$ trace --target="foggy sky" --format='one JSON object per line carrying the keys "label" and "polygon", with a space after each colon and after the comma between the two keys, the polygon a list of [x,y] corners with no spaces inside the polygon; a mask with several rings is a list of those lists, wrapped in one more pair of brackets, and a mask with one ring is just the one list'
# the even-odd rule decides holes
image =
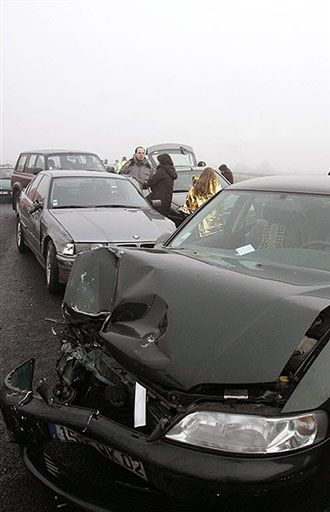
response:
{"label": "foggy sky", "polygon": [[60,0],[1,0],[1,161],[15,163],[19,152],[30,149],[51,148],[67,148],[93,151],[110,160],[131,155],[135,146],[171,142],[193,145],[198,158],[212,165],[225,163],[234,169],[261,169],[267,167],[275,171],[319,172],[330,169],[330,2],[326,0],[124,0],[117,1]]}

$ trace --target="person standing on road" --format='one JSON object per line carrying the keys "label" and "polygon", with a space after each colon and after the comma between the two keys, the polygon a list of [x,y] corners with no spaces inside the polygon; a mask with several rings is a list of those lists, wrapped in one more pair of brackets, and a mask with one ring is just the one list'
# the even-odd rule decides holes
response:
{"label": "person standing on road", "polygon": [[127,163],[127,159],[124,155],[121,160],[122,161],[117,161],[116,169],[116,173],[120,173],[122,169],[125,165]]}
{"label": "person standing on road", "polygon": [[220,173],[225,177],[230,184],[233,184],[234,182],[233,174],[231,170],[228,168],[226,164],[221,164],[218,169],[219,169]]}
{"label": "person standing on road", "polygon": [[198,178],[198,176],[194,177],[192,186],[189,190],[187,194],[185,202],[183,206],[178,209],[186,215],[187,215],[192,213],[217,192],[221,189],[221,187],[218,181],[216,173],[212,168],[206,167]]}
{"label": "person standing on road", "polygon": [[173,186],[174,180],[178,177],[174,167],[172,159],[169,154],[165,153],[159,155],[157,158],[159,164],[155,173],[144,185],[143,188],[151,188],[151,194],[146,198],[150,201],[155,200],[161,200],[161,205],[157,210],[166,217],[169,214],[171,207],[173,192]]}
{"label": "person standing on road", "polygon": [[126,175],[133,177],[138,181],[141,186],[145,183],[150,179],[154,172],[154,171],[150,164],[145,155],[145,150],[142,146],[138,146],[135,150],[134,155],[126,164],[121,170],[121,174]]}

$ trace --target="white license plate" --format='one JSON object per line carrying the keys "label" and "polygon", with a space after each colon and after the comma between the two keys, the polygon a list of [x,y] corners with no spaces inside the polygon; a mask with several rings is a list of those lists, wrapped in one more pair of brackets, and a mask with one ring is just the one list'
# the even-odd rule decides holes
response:
{"label": "white license plate", "polygon": [[52,424],[50,429],[54,434],[54,428],[58,440],[64,442],[73,442],[90,446],[97,450],[102,455],[111,461],[130,471],[136,475],[147,481],[147,477],[144,468],[141,462],[134,459],[130,456],[117,450],[113,449],[98,442],[80,435],[74,431],[62,425]]}
{"label": "white license plate", "polygon": [[4,191],[0,190],[0,195],[9,195],[9,192],[8,191]]}

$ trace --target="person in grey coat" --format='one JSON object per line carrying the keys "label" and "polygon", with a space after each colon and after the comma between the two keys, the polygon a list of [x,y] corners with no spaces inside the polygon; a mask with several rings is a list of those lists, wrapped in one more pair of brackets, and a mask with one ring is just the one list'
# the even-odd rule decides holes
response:
{"label": "person in grey coat", "polygon": [[121,170],[121,174],[126,175],[133,177],[138,181],[141,186],[149,180],[154,173],[154,170],[147,159],[145,155],[145,150],[141,145],[135,149],[134,155]]}

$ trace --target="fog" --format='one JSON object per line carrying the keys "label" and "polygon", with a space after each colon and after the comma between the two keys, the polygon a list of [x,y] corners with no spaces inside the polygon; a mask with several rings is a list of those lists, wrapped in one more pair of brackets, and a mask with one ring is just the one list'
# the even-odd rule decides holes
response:
{"label": "fog", "polygon": [[7,0],[1,2],[1,161],[14,163],[20,151],[45,148],[61,148],[90,150],[111,161],[124,155],[130,157],[135,146],[171,142],[193,145],[198,158],[214,166],[224,163],[235,170],[286,172],[324,172],[330,169],[330,2],[326,0],[124,0],[119,1],[77,0],[21,1]]}

